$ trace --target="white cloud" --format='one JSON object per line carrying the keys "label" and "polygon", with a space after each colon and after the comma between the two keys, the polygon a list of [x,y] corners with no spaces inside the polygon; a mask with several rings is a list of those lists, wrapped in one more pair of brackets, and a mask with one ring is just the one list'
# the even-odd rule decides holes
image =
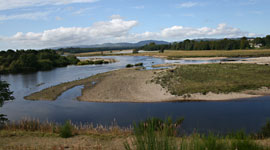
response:
{"label": "white cloud", "polygon": [[74,27],[66,28],[62,27],[54,29],[44,31],[39,33],[35,33],[31,32],[25,33],[19,32],[14,35],[10,37],[3,37],[0,40],[5,45],[18,46],[16,47],[6,47],[9,48],[42,48],[60,46],[89,45],[93,44],[97,44],[109,42],[137,42],[141,40],[148,40],[152,39],[157,40],[161,40],[176,41],[183,40],[189,38],[215,38],[217,37],[222,38],[229,37],[253,36],[257,35],[247,32],[243,31],[237,28],[231,27],[225,24],[220,24],[215,28],[204,27],[198,28],[179,26],[174,26],[165,28],[158,32],[149,32],[149,31],[141,33],[131,33],[131,29],[136,26],[138,22],[134,20],[128,21],[123,20],[119,15],[112,16],[110,21],[100,22],[95,23],[91,26],[82,28],[83,27]]}
{"label": "white cloud", "polygon": [[179,26],[175,26],[168,28],[163,29],[161,32],[161,36],[169,38],[174,38],[172,37],[178,38],[182,38],[189,37],[193,38],[208,37],[221,37],[219,36],[226,37],[235,37],[244,36],[248,35],[248,32],[245,32],[237,28],[234,28],[229,26],[225,24],[220,24],[215,28],[204,27],[200,28],[195,28]]}
{"label": "white cloud", "polygon": [[34,20],[42,19],[46,19],[48,15],[51,12],[34,12],[32,13],[25,13],[21,14],[9,15],[0,15],[0,21],[11,20],[19,19]]}
{"label": "white cloud", "polygon": [[83,27],[74,27],[66,28],[62,27],[54,29],[44,31],[40,33],[36,33],[30,32],[26,33],[18,32],[13,36],[4,38],[4,41],[15,44],[15,43],[22,48],[28,48],[35,47],[33,48],[44,47],[61,46],[66,45],[68,46],[82,44],[91,44],[104,42],[109,41],[112,39],[117,39],[117,38],[126,36],[131,28],[137,25],[137,21],[127,21],[120,19],[116,18],[106,22],[98,22],[89,27],[81,28]]}
{"label": "white cloud", "polygon": [[19,8],[35,6],[52,5],[64,5],[74,3],[90,3],[98,1],[99,0],[0,0],[0,10],[5,10]]}
{"label": "white cloud", "polygon": [[183,8],[189,8],[199,5],[199,3],[195,2],[183,2],[185,3],[180,3],[182,4],[178,5],[178,7]]}

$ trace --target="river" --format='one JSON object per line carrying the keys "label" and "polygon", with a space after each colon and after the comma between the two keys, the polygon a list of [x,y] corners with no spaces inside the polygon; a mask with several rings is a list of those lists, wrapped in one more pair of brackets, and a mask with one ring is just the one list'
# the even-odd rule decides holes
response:
{"label": "river", "polygon": [[[15,100],[6,102],[0,110],[0,114],[6,114],[10,121],[17,121],[25,118],[38,119],[42,121],[48,120],[62,123],[67,120],[71,120],[76,123],[85,122],[96,124],[110,125],[115,119],[119,125],[125,127],[130,126],[134,122],[140,121],[150,117],[154,117],[165,118],[170,116],[174,119],[185,117],[183,128],[185,131],[190,132],[195,129],[200,132],[212,131],[227,132],[243,129],[249,132],[257,132],[270,116],[270,97],[268,96],[257,98],[242,99],[237,101],[217,102],[188,102],[144,103],[109,103],[81,102],[76,100],[76,97],[80,96],[81,92],[82,86],[78,86],[65,92],[55,101],[32,101],[24,100],[24,96],[51,86],[65,82],[85,78],[100,73],[118,69],[125,68],[126,64],[133,64],[143,62],[146,69],[151,69],[152,65],[168,63],[197,64],[215,62],[220,62],[221,60],[202,61],[194,60],[168,60],[157,58],[142,56],[109,56],[106,58],[113,58],[119,61],[117,63],[100,65],[74,66],[59,68],[49,71],[41,71],[36,73],[26,74],[1,75],[1,80],[5,80],[10,84],[10,88],[14,93]],[[88,57],[82,57],[79,59],[85,59]]]}

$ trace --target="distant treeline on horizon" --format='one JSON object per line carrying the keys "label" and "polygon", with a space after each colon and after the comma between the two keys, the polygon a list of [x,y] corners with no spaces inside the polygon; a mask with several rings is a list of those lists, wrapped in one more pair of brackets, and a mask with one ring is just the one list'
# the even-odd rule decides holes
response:
{"label": "distant treeline on horizon", "polygon": [[167,44],[157,44],[154,42],[150,42],[150,43],[143,46],[116,46],[98,47],[84,48],[76,47],[72,47],[53,49],[42,49],[45,50],[50,50],[57,51],[63,54],[64,53],[76,53],[97,52],[108,51],[123,50],[132,49],[149,51],[164,50],[218,50],[229,50],[248,49],[269,48],[270,48],[270,34],[265,37],[248,38],[244,37],[236,39],[231,39],[227,38],[223,39],[207,39],[191,40],[187,39],[183,41],[179,42],[175,42]]}
{"label": "distant treeline on horizon", "polygon": [[230,50],[245,49],[266,48],[270,48],[270,35],[265,36],[267,37],[260,38],[262,37],[253,38],[249,38],[243,37],[240,39],[227,39],[227,38],[220,40],[190,40],[188,39],[181,42],[176,42],[168,44],[161,45],[157,45],[154,43],[150,43],[141,47],[135,49],[140,50],[152,51],[159,50],[166,50],[164,49],[171,50]]}

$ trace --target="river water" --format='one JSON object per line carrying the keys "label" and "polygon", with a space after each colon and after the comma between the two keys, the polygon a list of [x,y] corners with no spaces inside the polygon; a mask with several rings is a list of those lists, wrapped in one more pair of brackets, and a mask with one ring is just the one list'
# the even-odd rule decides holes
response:
{"label": "river water", "polygon": [[[76,97],[80,96],[81,92],[82,86],[78,86],[65,92],[55,101],[32,101],[24,100],[24,97],[34,92],[39,91],[45,88],[65,82],[85,78],[100,73],[118,69],[125,68],[126,64],[133,64],[143,62],[146,69],[151,69],[152,65],[168,63],[197,64],[215,62],[220,62],[220,60],[203,61],[181,60],[166,60],[157,58],[142,56],[109,56],[106,58],[113,58],[118,60],[117,63],[102,65],[70,66],[56,69],[49,71],[42,71],[35,73],[27,74],[5,75],[1,75],[1,80],[5,80],[10,84],[10,88],[14,93],[15,101],[6,102],[0,110],[0,114],[6,114],[10,121],[15,121],[20,120],[25,118],[38,119],[42,121],[47,120],[62,123],[67,120],[71,120],[78,123],[80,122],[85,123],[85,122],[97,124],[110,125],[115,119],[119,126],[131,126],[133,122],[141,121],[150,117],[158,117],[163,119],[169,116],[175,119],[185,117],[183,128],[185,131],[190,132],[196,129],[199,132],[213,131],[226,132],[243,129],[249,132],[255,132],[259,130],[261,126],[265,123],[270,115],[270,97],[268,96],[257,98],[242,99],[237,101],[217,102],[177,102],[155,103],[109,103],[83,102],[77,101]],[[83,57],[79,59],[85,59],[88,57]]]}

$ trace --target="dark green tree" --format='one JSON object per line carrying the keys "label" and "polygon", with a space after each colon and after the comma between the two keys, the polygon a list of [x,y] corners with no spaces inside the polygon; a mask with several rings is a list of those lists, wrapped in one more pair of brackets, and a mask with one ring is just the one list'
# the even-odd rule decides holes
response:
{"label": "dark green tree", "polygon": [[[12,93],[9,89],[9,84],[4,81],[1,81],[0,79],[0,107],[2,107],[5,101],[12,100],[15,98],[12,95],[13,91]],[[2,114],[0,114],[0,126],[9,119],[6,118],[6,115]]]}
{"label": "dark green tree", "polygon": [[246,37],[242,37],[240,43],[240,49],[246,49],[250,48],[249,42],[248,41]]}
{"label": "dark green tree", "polygon": [[270,48],[270,35],[268,35],[266,36],[264,42],[265,40],[265,46],[268,48]]}

